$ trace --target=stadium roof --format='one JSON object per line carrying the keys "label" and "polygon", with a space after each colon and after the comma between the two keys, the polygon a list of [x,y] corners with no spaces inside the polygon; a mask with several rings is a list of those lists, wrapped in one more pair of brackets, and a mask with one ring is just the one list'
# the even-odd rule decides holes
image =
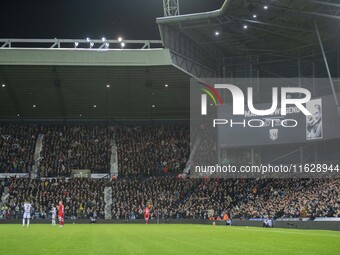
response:
{"label": "stadium roof", "polygon": [[[85,40],[43,40],[37,43],[52,43],[51,48],[29,47],[37,40],[20,40],[14,39],[0,40],[0,118],[5,119],[21,118],[32,119],[187,119],[189,115],[189,77],[221,77],[221,59],[225,69],[231,70],[238,65],[245,69],[252,65],[252,61],[236,60],[240,57],[256,55],[257,67],[267,65],[278,68],[278,62],[293,63],[301,63],[300,56],[307,57],[308,64],[317,58],[322,59],[315,25],[318,27],[326,52],[339,49],[340,21],[340,4],[333,1],[309,0],[226,0],[221,9],[209,12],[161,18],[157,19],[165,49],[150,49],[150,43],[161,43],[157,41],[137,41],[143,44],[142,49],[105,49],[102,40],[94,40],[95,45],[102,45],[98,49],[80,49],[73,46],[76,42],[85,45],[89,43]],[[25,48],[15,48],[14,43],[26,43]],[[224,64],[227,58],[232,58],[230,66]],[[59,46],[64,43],[69,45],[67,50]],[[315,69],[324,71],[324,62],[318,62],[323,67]],[[118,44],[117,40],[108,40],[107,43]]]}
{"label": "stadium roof", "polygon": [[[268,56],[272,60],[297,61],[298,50],[305,53],[321,53],[314,23],[316,23],[327,50],[334,48],[340,37],[340,3],[336,1],[310,0],[272,0],[268,1],[254,0],[226,0],[221,8],[216,11],[194,14],[158,18],[157,20],[165,46],[177,52],[178,48],[172,40],[174,36],[182,37],[182,41],[187,40],[194,43],[198,47],[196,51],[201,51],[201,56],[196,56],[194,60],[204,63],[212,69],[216,68],[216,60],[224,58],[251,55],[260,55],[263,61],[268,61]],[[189,55],[183,51],[182,55]]]}
{"label": "stadium roof", "polygon": [[35,49],[1,48],[0,53],[0,113],[1,119],[14,119],[18,118],[31,119],[94,119],[109,120],[132,119],[178,119],[189,118],[189,76],[173,66],[171,62],[168,50],[162,49],[129,50],[51,49]]}

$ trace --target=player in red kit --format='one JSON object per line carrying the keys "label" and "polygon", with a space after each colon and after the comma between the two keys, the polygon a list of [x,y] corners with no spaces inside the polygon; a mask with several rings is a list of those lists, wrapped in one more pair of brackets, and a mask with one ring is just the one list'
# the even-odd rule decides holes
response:
{"label": "player in red kit", "polygon": [[152,207],[151,204],[148,204],[146,208],[144,210],[144,216],[146,224],[148,224],[149,220],[149,219],[151,208]]}
{"label": "player in red kit", "polygon": [[58,212],[58,218],[60,225],[60,227],[63,227],[64,225],[64,204],[63,206],[62,201],[59,201]]}

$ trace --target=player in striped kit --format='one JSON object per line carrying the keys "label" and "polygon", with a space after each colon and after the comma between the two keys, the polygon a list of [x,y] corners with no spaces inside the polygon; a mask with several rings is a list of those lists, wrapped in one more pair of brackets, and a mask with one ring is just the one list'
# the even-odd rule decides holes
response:
{"label": "player in striped kit", "polygon": [[55,226],[56,224],[56,218],[57,210],[54,204],[53,203],[51,212],[52,218],[52,226]]}
{"label": "player in striped kit", "polygon": [[25,201],[23,208],[24,208],[23,221],[23,227],[25,227],[25,222],[27,219],[27,227],[29,227],[31,214],[32,206],[28,201]]}

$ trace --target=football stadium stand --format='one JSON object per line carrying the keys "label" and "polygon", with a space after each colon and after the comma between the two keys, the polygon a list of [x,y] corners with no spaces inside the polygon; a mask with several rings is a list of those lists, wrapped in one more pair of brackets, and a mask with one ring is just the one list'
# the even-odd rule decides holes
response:
{"label": "football stadium stand", "polygon": [[[130,220],[142,218],[140,211],[149,202],[153,203],[152,219],[197,219],[222,218],[226,214],[233,219],[266,218],[308,218],[312,220],[317,217],[340,217],[339,196],[340,189],[339,180],[285,179],[267,179],[257,180],[253,179],[243,180],[202,179],[167,177],[149,177],[145,178],[122,178],[108,183],[112,188],[113,205],[112,210],[112,218]],[[20,219],[23,210],[22,206],[25,200],[32,201],[35,219],[49,218],[52,204],[56,204],[61,200],[65,201],[65,214],[68,219],[80,219],[89,218],[91,213],[95,211],[99,218],[104,219],[104,186],[109,182],[105,179],[90,179],[86,178],[33,180],[13,177],[13,178],[3,180],[1,186],[9,189],[9,197],[3,207],[2,214],[2,219]]]}

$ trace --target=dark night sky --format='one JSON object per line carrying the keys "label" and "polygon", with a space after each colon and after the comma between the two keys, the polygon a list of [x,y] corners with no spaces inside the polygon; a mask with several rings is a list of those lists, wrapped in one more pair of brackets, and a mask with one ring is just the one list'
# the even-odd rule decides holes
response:
{"label": "dark night sky", "polygon": [[[88,37],[93,38],[100,38],[104,36],[110,39],[115,39],[118,35],[122,35],[126,39],[159,39],[159,35],[158,28],[155,21],[156,17],[163,16],[162,0],[8,0],[1,3],[0,14],[0,38],[42,38],[79,39]],[[215,10],[222,6],[224,0],[180,0],[180,8],[181,14]]]}

